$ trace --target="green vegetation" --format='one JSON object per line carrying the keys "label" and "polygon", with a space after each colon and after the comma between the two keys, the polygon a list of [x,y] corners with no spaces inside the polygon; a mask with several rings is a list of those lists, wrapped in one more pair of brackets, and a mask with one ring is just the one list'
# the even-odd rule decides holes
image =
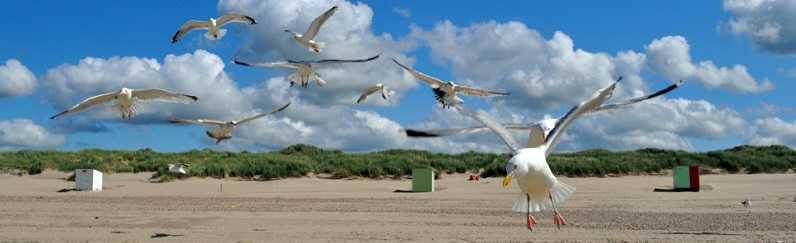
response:
{"label": "green vegetation", "polygon": [[[258,153],[241,152],[237,153],[206,150],[196,150],[180,153],[160,153],[147,149],[135,151],[112,151],[91,149],[74,152],[46,151],[21,151],[0,153],[0,172],[10,173],[23,171],[35,175],[45,169],[52,169],[67,172],[80,168],[93,168],[107,173],[136,172],[157,172],[154,177],[164,175],[165,181],[171,179],[166,172],[168,163],[190,163],[189,176],[224,178],[229,177],[266,180],[278,178],[298,177],[313,173],[329,174],[334,178],[357,176],[370,178],[399,177],[411,174],[411,169],[417,167],[432,167],[440,173],[480,172],[485,177],[505,175],[505,165],[510,155],[472,152],[457,154],[436,153],[416,150],[391,150],[368,153],[347,153],[337,150],[326,150],[307,145],[294,145],[278,151]],[[739,146],[730,149],[700,153],[655,149],[615,152],[604,150],[593,150],[553,155],[550,159],[550,166],[556,174],[570,176],[595,176],[657,173],[679,164],[697,164],[707,168],[719,168],[731,173],[783,173],[796,168],[796,151],[784,146]]]}

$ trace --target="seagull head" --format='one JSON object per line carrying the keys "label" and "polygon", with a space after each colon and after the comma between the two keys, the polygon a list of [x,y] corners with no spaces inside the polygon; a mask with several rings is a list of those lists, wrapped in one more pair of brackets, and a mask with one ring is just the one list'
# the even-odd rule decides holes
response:
{"label": "seagull head", "polygon": [[502,182],[502,186],[505,188],[509,186],[513,177],[528,174],[528,167],[526,163],[521,163],[516,155],[506,164],[506,171],[507,175]]}

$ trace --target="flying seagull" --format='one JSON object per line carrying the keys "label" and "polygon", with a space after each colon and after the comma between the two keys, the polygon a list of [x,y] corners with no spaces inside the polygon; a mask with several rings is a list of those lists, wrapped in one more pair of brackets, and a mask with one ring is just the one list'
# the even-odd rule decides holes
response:
{"label": "flying seagull", "polygon": [[527,216],[527,226],[530,231],[538,223],[531,213],[552,209],[554,216],[554,224],[560,229],[560,225],[566,225],[566,221],[556,208],[556,203],[562,203],[575,192],[575,188],[558,180],[552,172],[547,162],[547,158],[562,135],[575,119],[602,105],[612,94],[618,82],[614,82],[609,86],[599,90],[593,94],[591,98],[570,109],[568,113],[555,123],[550,133],[540,146],[520,148],[505,128],[484,113],[471,111],[460,105],[455,106],[460,112],[471,117],[480,122],[499,136],[512,152],[512,157],[508,162],[506,166],[507,175],[502,182],[504,188],[509,186],[513,178],[517,179],[517,185],[521,190],[521,194],[514,201],[513,211],[525,212]]}
{"label": "flying seagull", "polygon": [[206,131],[207,136],[216,140],[216,144],[218,144],[224,140],[232,138],[232,133],[235,128],[240,125],[247,122],[272,114],[283,110],[287,108],[290,104],[290,102],[268,113],[263,113],[250,117],[238,120],[232,121],[222,121],[206,119],[172,119],[170,123],[189,124],[199,124],[206,125],[215,126],[217,127]]}
{"label": "flying seagull", "polygon": [[193,30],[198,29],[206,29],[207,31],[204,36],[208,39],[215,40],[222,38],[228,30],[220,28],[227,24],[232,23],[242,23],[251,25],[256,24],[256,20],[250,16],[234,13],[228,13],[216,19],[211,18],[207,21],[191,20],[184,23],[172,38],[172,43],[178,42],[184,35]]}
{"label": "flying seagull", "polygon": [[296,61],[290,60],[277,62],[255,63],[249,63],[237,60],[233,60],[233,63],[240,65],[254,67],[260,67],[273,68],[277,67],[295,70],[295,72],[288,76],[291,87],[297,83],[302,87],[307,88],[311,80],[315,80],[318,85],[322,86],[327,83],[320,74],[315,71],[316,68],[323,66],[332,64],[351,63],[357,63],[368,62],[379,58],[380,54],[378,54],[372,57],[364,59],[328,59],[313,61]]}
{"label": "flying seagull", "polygon": [[368,87],[362,92],[360,96],[357,100],[356,103],[360,103],[365,100],[369,96],[375,93],[380,91],[381,95],[381,97],[385,100],[389,99],[389,98],[394,92],[388,88],[388,87],[381,83],[377,83],[377,84]]}
{"label": "flying seagull", "polygon": [[187,174],[185,168],[190,166],[190,164],[179,163],[177,164],[168,164],[168,170],[170,173],[179,174],[183,174],[183,175]]}
{"label": "flying seagull", "polygon": [[416,78],[424,81],[431,86],[434,93],[435,99],[443,105],[443,108],[447,108],[459,104],[463,104],[463,100],[455,94],[459,92],[470,95],[486,97],[491,96],[500,96],[509,95],[509,93],[503,92],[485,90],[466,86],[458,85],[450,81],[443,81],[439,79],[418,71],[397,61],[398,60],[392,59],[395,63],[410,73]]}
{"label": "flying seagull", "polygon": [[338,8],[337,6],[333,6],[321,15],[315,18],[309,27],[304,34],[302,34],[286,29],[285,32],[292,34],[294,40],[300,44],[308,48],[308,50],[316,53],[320,53],[323,48],[325,47],[325,43],[321,42],[316,42],[314,39],[318,33],[321,27],[335,12]]}
{"label": "flying seagull", "polygon": [[130,120],[135,115],[137,108],[136,101],[154,100],[183,102],[188,103],[197,101],[198,97],[190,95],[177,93],[170,91],[159,89],[134,89],[122,88],[121,90],[98,95],[86,99],[69,109],[49,118],[54,119],[61,116],[85,110],[98,105],[115,101],[122,118]]}
{"label": "flying seagull", "polygon": [[[559,119],[551,118],[529,123],[506,123],[502,124],[506,129],[513,130],[517,130],[530,131],[527,147],[535,147],[541,145],[547,136]],[[587,113],[593,113],[601,111],[608,111],[622,108],[669,93],[683,84],[682,79],[676,83],[650,94],[611,104],[604,104],[591,110]],[[404,130],[408,137],[437,137],[448,136],[458,134],[466,134],[480,132],[490,130],[485,126],[477,126],[473,127],[461,128],[431,130],[409,129]]]}

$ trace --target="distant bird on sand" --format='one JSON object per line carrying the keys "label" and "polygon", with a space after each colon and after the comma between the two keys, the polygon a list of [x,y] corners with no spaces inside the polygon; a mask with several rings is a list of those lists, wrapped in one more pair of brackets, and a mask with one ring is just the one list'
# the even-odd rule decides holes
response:
{"label": "distant bird on sand", "polygon": [[398,60],[392,59],[396,64],[410,73],[416,78],[424,81],[431,86],[436,100],[442,104],[444,109],[459,104],[463,104],[463,100],[457,96],[458,92],[464,93],[470,95],[486,97],[491,96],[504,96],[510,94],[505,92],[492,91],[476,88],[466,86],[458,85],[450,81],[443,81],[439,79],[418,71],[397,61]]}
{"label": "distant bird on sand", "polygon": [[218,144],[224,140],[232,138],[232,133],[235,128],[240,125],[265,116],[281,111],[287,108],[291,104],[288,103],[268,113],[263,113],[250,117],[234,121],[223,121],[204,119],[172,119],[171,122],[173,123],[188,124],[198,124],[216,126],[216,128],[206,131],[206,135],[216,140],[216,144]]}
{"label": "distant bird on sand", "polygon": [[379,55],[364,59],[327,59],[315,61],[294,61],[292,60],[276,62],[256,63],[249,63],[237,60],[234,60],[233,63],[240,65],[252,67],[264,67],[269,68],[280,67],[295,70],[295,72],[288,76],[291,87],[297,83],[302,87],[307,88],[310,81],[315,80],[320,87],[327,83],[315,69],[322,66],[334,64],[349,63],[357,63],[368,62],[379,58],[380,54]]}
{"label": "distant bird on sand", "polygon": [[134,89],[122,88],[121,90],[98,95],[86,99],[69,109],[49,118],[54,119],[58,117],[85,110],[98,105],[112,102],[116,102],[118,109],[121,114],[122,119],[131,119],[135,114],[137,109],[136,102],[150,100],[173,101],[189,103],[197,101],[198,97],[190,95],[177,93],[170,91],[159,89]]}
{"label": "distant bird on sand", "polygon": [[365,100],[369,96],[377,92],[381,91],[381,97],[385,100],[389,99],[389,98],[394,92],[388,88],[388,87],[381,83],[380,83],[375,84],[375,85],[367,87],[361,94],[359,98],[357,99],[356,103],[360,103]]}
{"label": "distant bird on sand", "polygon": [[170,173],[179,174],[187,174],[185,168],[190,166],[190,164],[179,163],[177,164],[168,164],[168,170]]}
{"label": "distant bird on sand", "polygon": [[220,28],[231,23],[241,23],[251,25],[253,25],[257,23],[255,19],[249,16],[235,13],[228,13],[216,19],[212,18],[206,21],[190,20],[184,23],[172,38],[172,43],[178,42],[184,35],[193,30],[199,29],[203,29],[207,30],[204,36],[210,40],[216,40],[222,38],[228,30]]}
{"label": "distant bird on sand", "polygon": [[295,41],[304,46],[308,48],[308,50],[316,53],[320,53],[325,46],[325,43],[321,42],[316,42],[314,39],[318,33],[323,24],[335,13],[338,8],[337,6],[333,6],[321,15],[315,18],[309,27],[304,34],[302,34],[286,29],[285,32],[290,33]]}
{"label": "distant bird on sand", "polygon": [[561,225],[566,225],[566,221],[556,208],[556,203],[561,203],[566,200],[575,192],[575,188],[558,180],[552,172],[547,162],[547,157],[552,151],[564,132],[572,123],[577,118],[602,105],[612,95],[617,83],[616,81],[609,86],[599,90],[593,94],[591,98],[570,109],[568,113],[556,122],[552,130],[540,146],[520,148],[505,128],[483,112],[475,112],[467,109],[461,105],[455,106],[460,112],[471,117],[486,126],[501,138],[512,153],[512,157],[508,162],[506,166],[507,175],[502,182],[503,187],[508,187],[513,178],[517,178],[517,184],[521,192],[515,200],[513,210],[519,212],[525,212],[527,216],[527,228],[532,231],[537,222],[531,213],[551,209],[554,215],[553,219],[554,223],[559,229]]}

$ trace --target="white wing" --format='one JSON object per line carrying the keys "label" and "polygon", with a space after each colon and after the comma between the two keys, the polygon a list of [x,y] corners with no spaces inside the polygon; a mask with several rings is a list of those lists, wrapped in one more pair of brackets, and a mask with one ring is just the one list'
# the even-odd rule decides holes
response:
{"label": "white wing", "polygon": [[487,97],[487,96],[508,95],[510,94],[505,92],[492,91],[481,89],[465,86],[458,85],[456,86],[455,87],[455,91],[465,93],[470,95],[481,96]]}
{"label": "white wing", "polygon": [[326,21],[328,19],[334,14],[338,7],[334,6],[328,10],[321,15],[317,17],[313,21],[307,30],[303,35],[302,37],[306,40],[311,40],[315,38],[321,27]]}
{"label": "white wing", "polygon": [[441,80],[423,73],[415,70],[414,69],[403,64],[399,62],[395,59],[391,59],[398,65],[404,69],[409,72],[416,78],[424,81],[430,85],[431,87],[436,88],[440,87],[443,83],[446,83]]}
{"label": "white wing", "polygon": [[508,146],[512,153],[516,153],[519,148],[510,133],[502,126],[498,123],[494,121],[486,114],[482,112],[477,112],[467,109],[461,105],[454,106],[462,113],[471,117],[482,123],[490,129],[501,138],[504,143]]}
{"label": "white wing", "polygon": [[156,99],[161,100],[165,100],[181,102],[185,102],[187,103],[197,101],[198,97],[190,95],[177,93],[161,89],[146,89],[142,90],[132,90],[132,96],[140,100],[152,100]]}
{"label": "white wing", "polygon": [[227,123],[223,121],[222,121],[206,119],[171,119],[170,121],[171,123],[184,124],[193,124],[212,125],[223,125]]}
{"label": "white wing", "polygon": [[298,69],[300,65],[296,64],[292,64],[285,61],[276,62],[256,63],[249,63],[237,60],[233,60],[233,63],[244,66],[255,67],[265,67],[270,68],[277,67],[293,69]]}
{"label": "white wing", "polygon": [[[361,94],[359,98],[357,99],[356,103],[360,103],[366,99],[369,96],[379,91],[384,89],[384,86],[382,85],[377,84],[366,88]],[[383,93],[382,96],[385,96]]]}
{"label": "white wing", "polygon": [[115,100],[117,95],[119,94],[119,91],[111,92],[91,97],[86,99],[82,101],[78,104],[69,109],[51,117],[50,119],[54,119],[61,116],[81,111],[85,110],[89,108]]}
{"label": "white wing", "polygon": [[255,19],[249,16],[236,13],[228,13],[218,18],[216,23],[218,27],[220,27],[230,23],[242,23],[251,25],[257,23]]}
{"label": "white wing", "polygon": [[236,121],[234,122],[238,125],[244,123],[263,117],[269,115],[283,110],[287,108],[291,103],[289,101],[287,104],[283,105],[283,106],[273,110],[271,112],[259,114],[254,116]]}
{"label": "white wing", "polygon": [[611,104],[602,105],[591,112],[609,110],[616,109],[650,99],[663,95],[677,88],[682,85],[684,81],[680,80],[678,82],[658,91],[651,94],[626,100],[624,101]]}
{"label": "white wing", "polygon": [[598,107],[608,99],[610,98],[618,82],[618,80],[607,87],[599,90],[593,94],[591,98],[571,108],[568,113],[561,118],[557,120],[554,127],[545,139],[544,143],[546,151],[546,155],[552,151],[554,146],[563,134],[563,133],[571,124],[574,120],[584,114],[589,112]]}
{"label": "white wing", "polygon": [[172,38],[172,43],[174,43],[180,40],[184,35],[192,30],[197,29],[205,29],[209,28],[209,23],[206,21],[188,20],[190,21],[185,22],[180,28],[174,35]]}

